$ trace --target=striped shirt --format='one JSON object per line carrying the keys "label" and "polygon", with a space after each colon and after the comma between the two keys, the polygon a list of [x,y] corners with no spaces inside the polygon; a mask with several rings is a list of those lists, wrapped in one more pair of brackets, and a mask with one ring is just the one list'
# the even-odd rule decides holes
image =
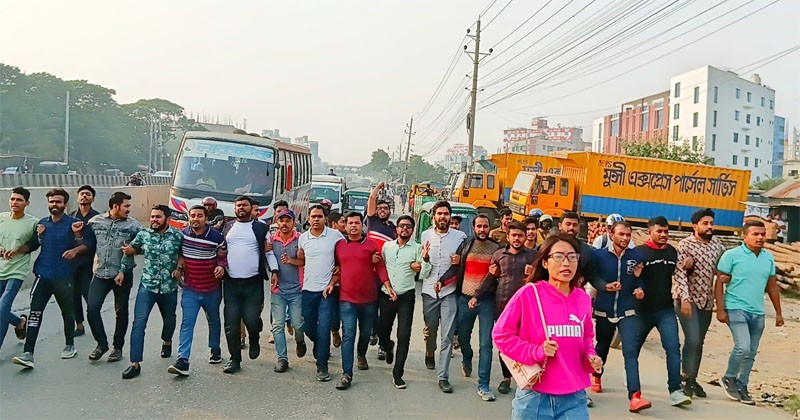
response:
{"label": "striped shirt", "polygon": [[461,293],[470,297],[474,296],[479,288],[484,278],[488,272],[493,254],[499,247],[497,243],[492,241],[486,240],[481,241],[475,240],[467,255],[464,264],[464,275],[461,289]]}
{"label": "striped shirt", "polygon": [[195,235],[191,227],[184,228],[181,252],[184,259],[184,286],[194,291],[202,293],[212,291],[219,287],[221,280],[214,278],[213,272],[216,266],[226,266],[225,259],[218,257],[218,250],[224,246],[224,239],[222,234],[217,230],[207,226],[205,232],[200,235]]}
{"label": "striped shirt", "polygon": [[[694,234],[678,242],[678,262],[674,275],[673,298],[694,303],[699,309],[711,311],[714,307],[714,297],[713,282],[718,260],[725,250],[724,246],[717,236],[713,236],[711,240],[706,242],[698,239]],[[688,256],[694,260],[693,268],[688,271],[682,269],[682,263]]]}
{"label": "striped shirt", "polygon": [[380,251],[384,244],[397,238],[396,229],[393,223],[387,220],[386,223],[377,216],[367,216],[367,238],[377,242]]}

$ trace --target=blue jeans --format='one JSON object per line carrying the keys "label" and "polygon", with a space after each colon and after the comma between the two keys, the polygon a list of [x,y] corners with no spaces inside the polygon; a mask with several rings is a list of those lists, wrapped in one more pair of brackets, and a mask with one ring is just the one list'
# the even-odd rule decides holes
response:
{"label": "blue jeans", "polygon": [[359,336],[358,339],[357,352],[359,356],[365,356],[369,345],[370,335],[373,329],[375,316],[377,306],[376,303],[360,304],[355,304],[348,302],[340,302],[339,306],[342,323],[342,341],[343,343],[341,348],[343,373],[353,378],[354,351],[356,328],[358,323]]}
{"label": "blue jeans", "polygon": [[222,299],[222,292],[221,287],[208,292],[198,292],[184,287],[181,297],[182,319],[179,336],[178,359],[182,358],[188,361],[190,357],[194,331],[198,315],[201,308],[204,310],[209,327],[208,345],[212,353],[217,354],[221,353],[220,345],[221,329],[220,306]]}
{"label": "blue jeans", "polygon": [[569,420],[580,419],[589,419],[589,413],[587,405],[587,396],[584,390],[565,395],[552,395],[540,393],[532,390],[524,390],[517,388],[512,404],[512,420],[519,420],[538,419],[536,420],[557,419]]}
{"label": "blue jeans", "polygon": [[615,330],[618,330],[622,341],[622,349],[628,394],[629,400],[635,392],[640,391],[641,386],[640,383],[638,357],[639,351],[638,337],[639,331],[639,321],[636,316],[629,316],[619,319],[618,323],[613,323],[604,317],[596,317],[596,352],[601,358],[604,364],[604,370],[611,343],[613,340]]}
{"label": "blue jeans", "polygon": [[492,331],[494,324],[494,302],[491,298],[478,301],[475,309],[469,309],[468,304],[471,297],[460,295],[458,305],[458,323],[459,337],[463,359],[463,364],[471,367],[473,355],[473,351],[471,343],[471,338],[476,318],[478,319],[479,334],[478,386],[489,386],[493,353],[492,352]]}
{"label": "blue jeans", "polygon": [[749,377],[758,349],[760,341],[765,325],[765,316],[752,313],[742,310],[728,310],[728,325],[730,329],[734,343],[734,347],[730,354],[726,371],[725,376],[729,378],[734,378],[740,387],[747,387],[749,383]]}
{"label": "blue jeans", "polygon": [[321,292],[302,291],[302,313],[305,333],[314,344],[313,351],[318,372],[328,372],[328,362],[330,355],[330,349],[331,333],[330,335],[332,313],[334,305],[339,304],[330,296],[324,299]]}
{"label": "blue jeans", "polygon": [[135,302],[134,311],[134,319],[130,339],[131,343],[130,358],[131,362],[141,362],[143,359],[143,352],[145,332],[147,321],[154,305],[158,305],[159,310],[163,320],[161,339],[165,342],[171,342],[176,325],[177,291],[165,294],[152,293],[140,285]]}
{"label": "blue jeans", "polygon": [[284,325],[287,321],[286,316],[288,310],[290,322],[295,331],[294,335],[296,342],[300,343],[304,341],[302,307],[302,293],[285,294],[277,293],[272,293],[270,300],[270,307],[272,323],[272,332],[276,349],[278,360],[288,360],[286,336]]}
{"label": "blue jeans", "polygon": [[639,313],[637,317],[639,320],[639,332],[638,347],[640,352],[651,329],[656,328],[659,333],[662,346],[666,354],[666,361],[668,377],[668,389],[670,393],[677,390],[681,389],[681,368],[680,345],[678,329],[678,324],[674,308],[667,308],[651,313]]}
{"label": "blue jeans", "polygon": [[0,349],[2,346],[3,342],[8,330],[8,325],[18,326],[21,319],[11,312],[12,305],[15,298],[22,285],[23,281],[19,279],[4,279],[0,281]]}

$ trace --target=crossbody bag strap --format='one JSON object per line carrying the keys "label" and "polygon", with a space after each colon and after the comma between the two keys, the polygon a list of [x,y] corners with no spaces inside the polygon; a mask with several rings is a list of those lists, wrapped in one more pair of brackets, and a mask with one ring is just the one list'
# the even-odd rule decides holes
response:
{"label": "crossbody bag strap", "polygon": [[543,328],[546,339],[547,340],[551,339],[550,338],[547,330],[547,326],[541,302],[539,295],[538,290],[535,286],[535,283],[530,283],[531,287],[533,287],[536,298],[538,309],[540,315]]}

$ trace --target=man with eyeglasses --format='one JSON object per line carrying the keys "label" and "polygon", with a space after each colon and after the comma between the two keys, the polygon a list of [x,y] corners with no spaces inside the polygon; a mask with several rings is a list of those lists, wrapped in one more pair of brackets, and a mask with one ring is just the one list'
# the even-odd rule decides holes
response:
{"label": "man with eyeglasses", "polygon": [[[386,190],[386,186],[384,182],[380,182],[371,192],[368,201],[366,214],[367,238],[375,241],[378,245],[380,251],[385,243],[396,239],[397,235],[395,225],[389,220],[391,215],[391,207],[388,201],[378,199],[382,191]],[[371,336],[370,345],[376,345],[378,341],[376,330]],[[379,350],[378,357],[379,360],[384,360],[385,356],[384,352]],[[376,311],[375,318],[375,325],[378,325],[378,314]]]}
{"label": "man with eyeglasses", "polygon": [[[537,252],[524,248],[524,240],[526,233],[524,226],[517,222],[513,222],[509,225],[506,238],[509,244],[497,250],[492,256],[488,271],[481,284],[468,303],[470,309],[475,309],[482,300],[493,296],[495,321],[502,313],[507,303],[524,283],[525,279],[532,271],[532,264]],[[507,394],[511,391],[511,382],[512,374],[501,358],[500,360],[501,367],[503,372],[503,379],[498,387],[498,393]]]}
{"label": "man with eyeglasses", "polygon": [[[394,386],[398,389],[406,389],[406,384],[403,378],[405,362],[408,354],[415,302],[415,275],[423,270],[424,274],[422,259],[423,247],[412,239],[415,223],[411,216],[403,215],[397,219],[397,239],[386,243],[382,250],[382,257],[385,263],[391,285],[397,296],[396,300],[392,300],[386,288],[382,288],[379,299],[380,316],[378,330],[381,348],[385,353],[385,359],[388,364],[394,363],[392,374]],[[397,350],[395,359],[394,348],[395,344],[390,338],[392,327],[397,317]],[[429,271],[431,264],[425,264]]]}

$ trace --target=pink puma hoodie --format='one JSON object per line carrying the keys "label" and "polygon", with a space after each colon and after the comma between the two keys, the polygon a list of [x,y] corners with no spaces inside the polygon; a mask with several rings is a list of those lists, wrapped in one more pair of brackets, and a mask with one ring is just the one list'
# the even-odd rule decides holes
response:
{"label": "pink puma hoodie", "polygon": [[[567,395],[584,389],[590,386],[589,373],[594,372],[588,359],[590,355],[596,355],[594,347],[594,329],[591,315],[592,307],[590,298],[583,289],[574,288],[569,295],[565,296],[545,280],[534,283],[538,291],[550,337],[558,343],[558,349],[554,357],[548,359],[541,381],[534,386],[533,390],[541,393],[555,395]],[[525,285],[516,292],[497,321],[493,330],[493,340],[499,351],[512,359],[524,365],[540,364],[546,359],[542,344],[545,340],[545,335],[538,309],[535,292],[530,285]]]}

